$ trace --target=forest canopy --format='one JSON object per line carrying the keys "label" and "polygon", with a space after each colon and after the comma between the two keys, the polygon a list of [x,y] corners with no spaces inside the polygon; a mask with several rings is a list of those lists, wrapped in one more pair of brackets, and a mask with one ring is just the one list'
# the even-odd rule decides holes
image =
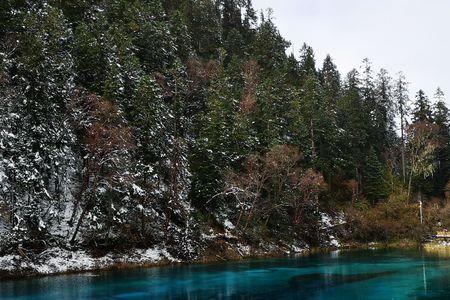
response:
{"label": "forest canopy", "polygon": [[[362,241],[416,238],[446,219],[445,201],[450,197],[450,134],[449,113],[442,90],[438,88],[435,95],[427,95],[421,90],[410,99],[407,79],[403,73],[391,74],[385,69],[375,70],[369,60],[347,74],[340,74],[330,55],[318,66],[312,47],[305,44],[299,53],[287,53],[290,44],[279,32],[270,14],[256,12],[250,0],[3,0],[0,4],[0,252],[8,252],[18,246],[35,250],[56,245],[68,247],[147,247],[164,243],[181,257],[190,258],[198,254],[203,233],[210,229],[229,230],[247,243],[256,244],[263,239],[299,240],[310,245],[320,245],[324,238],[320,232],[323,212],[345,215],[348,225],[342,238]],[[424,225],[419,224],[417,204],[418,198],[428,207]]]}

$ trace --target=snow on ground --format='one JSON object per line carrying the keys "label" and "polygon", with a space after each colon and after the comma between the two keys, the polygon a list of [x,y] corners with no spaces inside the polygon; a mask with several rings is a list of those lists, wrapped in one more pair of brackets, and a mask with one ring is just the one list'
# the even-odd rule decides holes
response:
{"label": "snow on ground", "polygon": [[226,230],[225,233],[217,233],[213,231],[215,230],[210,229],[208,233],[203,232],[200,237],[204,240],[212,240],[221,238],[232,239],[238,239],[238,237],[230,232],[229,230]]}
{"label": "snow on ground", "polygon": [[223,224],[225,229],[232,230],[236,229],[235,228],[234,224],[230,221],[231,220],[226,219]]}
{"label": "snow on ground", "polygon": [[8,255],[0,257],[0,270],[7,271],[14,271],[15,267],[13,262],[18,261],[20,261],[21,258],[19,256],[13,255]]}
{"label": "snow on ground", "polygon": [[301,247],[296,245],[292,245],[291,248],[293,253],[295,254],[302,253],[308,250],[307,248]]}
{"label": "snow on ground", "polygon": [[140,264],[138,265],[152,264],[160,262],[179,262],[177,259],[173,258],[166,249],[155,247],[156,248],[143,250],[138,249],[126,254],[109,254],[103,257],[95,258],[85,251],[71,251],[58,248],[52,248],[40,254],[33,260],[16,255],[9,255],[0,257],[0,272],[18,272],[25,271],[28,273],[34,273],[47,275],[52,274],[77,271],[89,271],[111,267],[122,264]]}
{"label": "snow on ground", "polygon": [[250,246],[239,243],[236,248],[239,254],[243,257],[249,256],[251,253],[251,248]]}
{"label": "snow on ground", "polygon": [[165,261],[176,262],[180,262],[180,260],[173,258],[169,252],[165,249],[157,248],[152,248],[154,249],[140,250],[135,250],[130,257],[124,259],[129,260],[130,263],[137,263],[142,264],[156,262]]}
{"label": "snow on ground", "polygon": [[326,213],[320,212],[321,218],[322,228],[324,229],[331,228],[336,226],[343,225],[347,222],[345,220],[345,216],[343,213],[339,213],[336,217],[332,218],[331,216]]}
{"label": "snow on ground", "polygon": [[[112,267],[118,265],[144,265],[153,264],[161,262],[180,262],[171,255],[165,248],[156,247],[151,249],[138,249],[125,253],[120,254],[116,253],[110,253],[102,257],[94,257],[85,251],[71,251],[58,248],[52,248],[40,254],[32,259],[17,255],[7,255],[0,258],[0,273],[4,272],[8,273],[47,274],[82,271],[90,271]],[[309,246],[302,244],[285,244],[280,241],[280,244],[266,241],[262,241],[258,247],[254,249],[247,245],[240,243],[229,242],[231,247],[235,249],[243,257],[247,257],[256,250],[255,254],[259,254],[275,253],[282,250],[289,254],[301,253],[307,250]],[[337,215],[333,217],[325,213],[321,213],[321,228],[325,233],[329,246],[339,248],[340,244],[334,233],[333,227],[346,223],[343,215]],[[235,226],[228,219],[224,219],[223,223],[225,232],[218,233],[211,230],[201,235],[202,240],[207,241],[223,238],[230,240],[239,240],[236,236],[231,233]],[[68,207],[65,209],[70,212],[73,208]],[[2,227],[0,221],[0,232]]]}
{"label": "snow on ground", "polygon": [[203,233],[201,234],[201,238],[204,240],[212,240],[217,238],[220,237],[219,235],[213,232],[213,230],[209,230],[211,231],[208,233]]}
{"label": "snow on ground", "polygon": [[320,212],[321,218],[321,229],[325,231],[327,231],[326,232],[328,236],[329,246],[338,248],[341,246],[339,241],[333,234],[333,228],[337,226],[342,225],[346,223],[345,218],[345,214],[341,213],[334,217],[334,218],[327,214],[322,212],[321,214]]}
{"label": "snow on ground", "polygon": [[330,228],[334,225],[332,225],[332,221],[331,217],[327,214],[325,213],[321,213],[321,218],[322,228],[327,229],[325,228]]}
{"label": "snow on ground", "polygon": [[330,242],[329,241],[330,246],[338,248],[341,246],[340,243],[337,238],[336,238],[332,235],[329,236]]}

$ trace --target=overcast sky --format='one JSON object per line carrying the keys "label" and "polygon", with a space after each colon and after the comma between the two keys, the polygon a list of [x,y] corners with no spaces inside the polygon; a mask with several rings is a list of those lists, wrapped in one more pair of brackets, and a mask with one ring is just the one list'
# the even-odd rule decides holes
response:
{"label": "overcast sky", "polygon": [[322,66],[323,58],[329,53],[341,72],[345,74],[354,67],[359,67],[363,59],[367,57],[371,60],[375,69],[386,68],[393,77],[400,71],[404,72],[410,84],[410,98],[414,97],[418,89],[423,89],[431,99],[438,85],[447,93],[446,98],[450,100],[450,80],[448,80],[450,67],[450,0],[252,0],[256,10],[272,8],[275,22],[283,36],[291,42],[297,58],[301,46],[305,42],[314,48],[318,65]]}

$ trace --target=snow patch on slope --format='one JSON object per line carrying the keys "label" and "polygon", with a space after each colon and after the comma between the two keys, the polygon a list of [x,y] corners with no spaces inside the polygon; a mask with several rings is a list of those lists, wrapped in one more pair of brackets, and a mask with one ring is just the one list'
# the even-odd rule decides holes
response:
{"label": "snow patch on slope", "polygon": [[342,212],[334,217],[332,217],[328,214],[323,212],[320,213],[321,219],[320,221],[321,225],[321,229],[325,234],[328,241],[328,246],[336,248],[342,247],[339,241],[336,237],[334,232],[334,228],[338,226],[343,225],[347,222],[345,220],[345,216]]}
{"label": "snow patch on slope", "polygon": [[179,260],[173,258],[166,249],[156,247],[151,249],[138,249],[126,254],[115,254],[111,253],[101,257],[92,257],[87,251],[71,251],[58,248],[52,248],[42,253],[37,257],[31,260],[17,255],[9,255],[0,257],[0,271],[11,272],[16,272],[27,271],[27,273],[34,273],[46,275],[68,272],[79,271],[89,271],[107,268],[122,264],[137,264],[139,265],[152,264],[160,262],[179,262]]}

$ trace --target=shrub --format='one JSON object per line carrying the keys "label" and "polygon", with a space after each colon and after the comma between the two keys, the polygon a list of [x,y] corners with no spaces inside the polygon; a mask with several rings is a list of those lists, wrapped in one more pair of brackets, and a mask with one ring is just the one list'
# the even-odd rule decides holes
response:
{"label": "shrub", "polygon": [[406,201],[407,197],[406,193],[392,194],[388,201],[372,206],[365,201],[361,202],[356,206],[347,210],[349,221],[347,227],[349,234],[349,238],[355,241],[362,242],[390,242],[404,239],[421,240],[425,227],[420,224],[419,213],[419,208],[417,203],[409,203]]}

